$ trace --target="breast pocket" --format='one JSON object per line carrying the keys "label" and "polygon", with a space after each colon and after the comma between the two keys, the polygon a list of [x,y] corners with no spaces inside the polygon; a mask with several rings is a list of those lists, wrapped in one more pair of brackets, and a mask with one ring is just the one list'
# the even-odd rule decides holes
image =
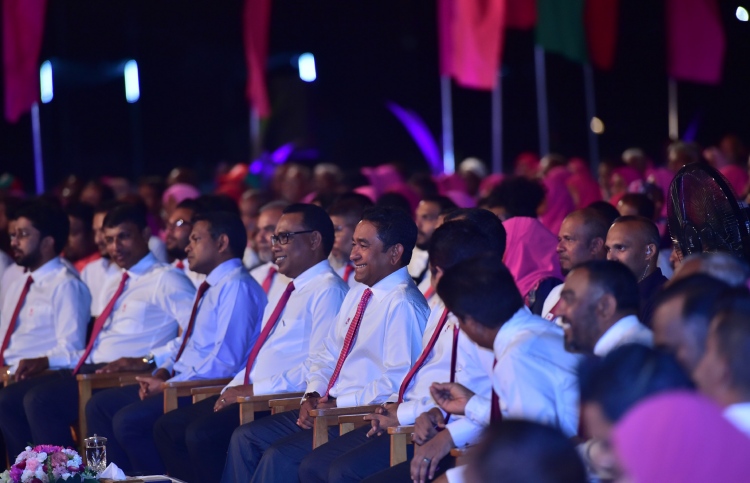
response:
{"label": "breast pocket", "polygon": [[280,349],[278,351],[292,356],[299,356],[301,353],[307,356],[309,349],[310,328],[304,318],[295,319],[282,317],[277,323],[269,339],[275,339],[270,342]]}
{"label": "breast pocket", "polygon": [[146,331],[146,320],[150,304],[142,301],[134,300],[125,300],[116,308],[113,319],[108,323],[109,327],[104,327],[117,333],[130,334],[134,334],[141,333]]}
{"label": "breast pocket", "polygon": [[23,312],[22,324],[17,326],[16,330],[26,332],[28,333],[43,329],[54,330],[54,315],[52,307],[50,304],[43,304],[27,305],[27,306],[23,308],[22,314]]}

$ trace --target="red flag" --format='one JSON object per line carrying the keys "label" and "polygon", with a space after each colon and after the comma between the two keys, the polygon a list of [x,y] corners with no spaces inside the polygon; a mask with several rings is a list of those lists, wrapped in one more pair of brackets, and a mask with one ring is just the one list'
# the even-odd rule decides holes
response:
{"label": "red flag", "polygon": [[617,33],[619,0],[587,0],[585,10],[585,20],[588,49],[591,63],[597,68],[605,70],[611,69],[614,65]]}
{"label": "red flag", "polygon": [[270,113],[270,107],[265,76],[268,50],[270,23],[271,0],[245,0],[243,19],[243,33],[245,49],[245,55],[248,73],[246,92],[247,99],[260,117],[267,117]]}
{"label": "red flag", "polygon": [[21,116],[30,110],[33,103],[38,101],[40,96],[39,77],[39,58],[43,36],[46,5],[46,0],[3,0],[3,64],[5,87],[5,118],[12,123],[17,122]]}
{"label": "red flag", "polygon": [[668,71],[669,76],[676,79],[709,84],[717,84],[721,82],[725,45],[725,39],[717,0],[666,0]]}
{"label": "red flag", "polygon": [[536,23],[536,2],[532,0],[506,0],[506,12],[505,27],[524,30],[533,28]]}
{"label": "red flag", "polygon": [[498,69],[501,64],[501,55],[504,36],[504,24],[506,8],[506,0],[438,0],[438,23],[440,54],[440,74],[453,77],[458,84],[464,87],[486,90],[492,90],[497,80]]}

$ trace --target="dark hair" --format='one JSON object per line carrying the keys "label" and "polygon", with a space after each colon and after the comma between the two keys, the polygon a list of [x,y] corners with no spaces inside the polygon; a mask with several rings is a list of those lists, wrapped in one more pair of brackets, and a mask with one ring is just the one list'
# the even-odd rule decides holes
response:
{"label": "dark hair", "polygon": [[394,208],[405,212],[410,216],[412,216],[412,208],[407,198],[399,193],[392,192],[388,192],[381,195],[377,200],[375,204],[376,207],[387,208]]}
{"label": "dark hair", "polygon": [[113,209],[113,208],[122,203],[118,201],[114,200],[107,200],[109,201],[104,201],[98,204],[94,209],[94,214],[107,213]]}
{"label": "dark hair", "polygon": [[467,220],[459,220],[445,223],[436,229],[431,239],[428,251],[430,263],[434,266],[446,270],[461,262],[486,254],[495,254],[501,256],[504,248],[497,239],[487,236],[474,222]]}
{"label": "dark hair", "polygon": [[651,220],[642,216],[621,216],[616,219],[613,224],[624,223],[629,223],[638,225],[638,229],[643,232],[644,237],[647,244],[654,244],[656,247],[656,251],[658,255],[661,239],[656,224]]}
{"label": "dark hair", "polygon": [[451,199],[446,196],[440,195],[433,195],[429,196],[426,196],[422,198],[421,202],[438,204],[439,208],[439,212],[442,213],[448,210],[457,208],[457,205]]}
{"label": "dark hair", "polygon": [[208,223],[209,227],[208,231],[214,240],[224,233],[229,239],[229,248],[233,258],[242,258],[247,244],[247,233],[240,217],[234,213],[223,211],[215,212],[198,212],[192,218],[192,223],[194,224],[200,221],[204,221]]}
{"label": "dark hair", "polygon": [[525,303],[515,283],[513,277],[497,255],[484,256],[461,262],[445,271],[438,284],[437,290],[438,294],[450,311],[460,318],[471,317],[480,324],[492,328],[499,327],[513,316]]}
{"label": "dark hair", "polygon": [[239,215],[240,213],[238,205],[233,199],[225,195],[218,195],[208,194],[206,195],[202,195],[195,199],[198,205],[198,211],[205,212],[226,212]]}
{"label": "dark hair", "polygon": [[581,396],[581,403],[599,403],[606,417],[612,422],[616,422],[633,406],[640,401],[654,394],[675,389],[692,389],[694,384],[674,357],[670,354],[638,344],[626,344],[611,351],[603,359],[591,358],[583,362],[579,369],[579,380]]}
{"label": "dark hair", "polygon": [[611,204],[609,202],[600,200],[591,203],[585,208],[594,210],[600,214],[607,223],[608,227],[612,225],[616,219],[620,217],[618,210]]}
{"label": "dark hair", "polygon": [[545,190],[542,184],[535,180],[530,180],[524,177],[518,176],[514,176],[505,179],[490,192],[487,199],[487,205],[489,208],[502,207],[507,211],[509,217],[537,217],[537,209],[541,204],[545,197]]}
{"label": "dark hair", "polygon": [[645,195],[638,193],[627,193],[621,198],[620,202],[635,207],[638,215],[650,220],[654,220],[655,208],[654,202]]}
{"label": "dark hair", "polygon": [[365,210],[374,205],[368,197],[358,193],[350,192],[340,195],[328,209],[329,216],[338,216],[342,217],[353,218],[359,221],[362,217]]}
{"label": "dark hair", "polygon": [[147,226],[147,211],[146,206],[142,203],[120,203],[111,209],[104,218],[103,225],[104,228],[113,228],[124,223],[134,223],[139,231],[143,231]]}
{"label": "dark hair", "polygon": [[407,266],[410,262],[413,250],[416,244],[417,234],[417,228],[410,214],[398,208],[376,206],[365,210],[361,220],[371,222],[376,228],[377,232],[377,236],[382,242],[385,251],[397,244],[401,244],[403,248],[403,253],[401,257],[401,266]]}
{"label": "dark hair", "polygon": [[444,219],[444,223],[459,220],[467,220],[472,222],[487,236],[497,241],[500,249],[499,254],[500,258],[504,255],[506,247],[507,233],[501,221],[495,214],[488,210],[480,208],[458,208],[449,212]]}
{"label": "dark hair", "polygon": [[713,321],[713,328],[719,351],[728,363],[732,384],[744,394],[750,393],[750,319],[748,315],[750,311],[750,295],[746,292],[739,291],[728,297],[721,303],[721,307]]}
{"label": "dark hair", "polygon": [[48,236],[52,237],[54,241],[54,248],[55,254],[59,254],[63,249],[67,243],[69,232],[69,221],[68,217],[59,205],[44,201],[36,200],[20,206],[16,212],[16,219],[23,217],[28,219],[34,228],[40,232],[40,241],[44,238]]}
{"label": "dark hair", "polygon": [[175,207],[175,209],[185,209],[189,210],[194,213],[200,211],[201,207],[200,203],[197,199],[187,198],[178,203]]}
{"label": "dark hair", "polygon": [[588,481],[584,465],[573,443],[557,429],[531,421],[516,419],[505,419],[499,424],[493,424],[485,430],[482,440],[471,454],[470,471],[474,471],[478,481],[486,482],[499,481],[511,483],[531,482],[538,483],[584,483]]}
{"label": "dark hair", "polygon": [[717,305],[722,298],[731,288],[728,284],[709,275],[701,273],[697,273],[675,281],[662,289],[654,299],[655,311],[658,306],[666,303],[678,297],[682,297],[684,301],[679,316],[687,323],[700,325],[705,334],[712,318],[716,314]]}
{"label": "dark hair", "polygon": [[302,215],[302,225],[307,230],[313,230],[320,233],[322,241],[322,247],[327,258],[332,249],[335,237],[333,224],[328,214],[319,206],[310,204],[296,203],[288,206],[283,210],[282,214],[289,214],[298,213]]}
{"label": "dark hair", "polygon": [[589,284],[598,286],[607,294],[611,295],[615,298],[617,311],[627,313],[639,313],[640,303],[640,298],[638,288],[638,283],[635,276],[627,266],[619,262],[604,260],[590,260],[574,266],[571,271],[576,271],[585,270],[587,274]]}
{"label": "dark hair", "polygon": [[66,206],[65,212],[68,216],[82,221],[85,232],[91,232],[94,213],[94,208],[90,205],[86,203],[74,202]]}
{"label": "dark hair", "polygon": [[585,229],[587,238],[586,242],[589,243],[596,238],[601,238],[602,240],[606,240],[607,233],[612,223],[607,219],[598,211],[590,207],[577,210],[569,214],[566,218],[577,218],[581,220]]}

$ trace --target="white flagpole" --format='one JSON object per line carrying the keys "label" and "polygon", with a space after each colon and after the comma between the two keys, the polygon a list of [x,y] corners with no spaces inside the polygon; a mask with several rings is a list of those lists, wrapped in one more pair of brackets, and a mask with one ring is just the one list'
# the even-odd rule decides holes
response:
{"label": "white flagpole", "polygon": [[589,162],[592,172],[596,174],[599,161],[599,153],[598,134],[591,129],[591,123],[596,115],[596,108],[595,89],[593,69],[589,63],[585,63],[583,67],[586,107],[587,120],[586,129],[588,131],[589,151]]}
{"label": "white flagpole", "polygon": [[37,196],[44,193],[44,177],[42,151],[42,149],[39,105],[37,102],[33,102],[31,109],[32,130],[35,176],[35,184]]}
{"label": "white flagpole", "polygon": [[668,80],[668,130],[670,139],[674,141],[679,139],[678,101],[678,85],[676,79],[670,77]]}
{"label": "white flagpole", "polygon": [[442,130],[443,158],[443,166],[445,174],[453,174],[455,171],[455,162],[453,138],[452,107],[452,96],[451,91],[452,85],[450,76],[442,75],[440,79],[441,94]]}
{"label": "white flagpole", "polygon": [[549,131],[548,110],[546,85],[545,53],[543,47],[536,45],[535,50],[536,91],[537,97],[538,127],[539,135],[539,155],[544,156],[548,154],[550,149],[549,142]]}
{"label": "white flagpole", "polygon": [[501,68],[498,68],[496,84],[492,92],[492,169],[493,173],[503,173],[503,119],[502,96],[502,77]]}
{"label": "white flagpole", "polygon": [[250,106],[250,120],[249,124],[250,136],[250,151],[252,160],[258,159],[260,156],[262,151],[261,146],[261,121],[256,109]]}

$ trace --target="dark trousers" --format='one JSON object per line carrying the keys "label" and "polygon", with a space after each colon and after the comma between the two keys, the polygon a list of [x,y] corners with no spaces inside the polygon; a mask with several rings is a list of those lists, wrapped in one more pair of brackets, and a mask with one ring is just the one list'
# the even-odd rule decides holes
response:
{"label": "dark trousers", "polygon": [[[215,413],[213,408],[219,396],[217,395],[191,405],[179,408],[160,417],[155,423],[153,432],[156,445],[169,475],[191,483],[219,483],[225,464],[230,440],[233,432],[239,425],[239,404],[233,404]],[[269,413],[256,413],[256,418],[265,416]]]}
{"label": "dark trousers", "polygon": [[[406,462],[400,464],[379,472],[363,480],[363,483],[409,483],[412,481],[410,472],[411,460],[412,454]],[[442,459],[435,473],[435,478],[442,475],[449,469],[455,466],[455,458],[449,455]]]}
{"label": "dark trousers", "polygon": [[[153,436],[153,425],[163,414],[163,395],[159,394],[140,400],[138,384],[124,387],[107,389],[94,395],[85,407],[89,431],[108,438],[107,446],[108,460],[115,461],[125,472],[143,474],[164,474],[164,466],[160,458]],[[189,404],[189,398],[182,398],[177,402],[181,405]]]}
{"label": "dark trousers", "polygon": [[[312,430],[302,430],[296,423],[300,412],[296,410],[270,416],[239,427],[233,432],[221,483],[262,483],[289,483],[298,481],[299,466],[304,457],[312,451]],[[329,428],[329,437],[332,441],[338,434],[338,426]]]}

